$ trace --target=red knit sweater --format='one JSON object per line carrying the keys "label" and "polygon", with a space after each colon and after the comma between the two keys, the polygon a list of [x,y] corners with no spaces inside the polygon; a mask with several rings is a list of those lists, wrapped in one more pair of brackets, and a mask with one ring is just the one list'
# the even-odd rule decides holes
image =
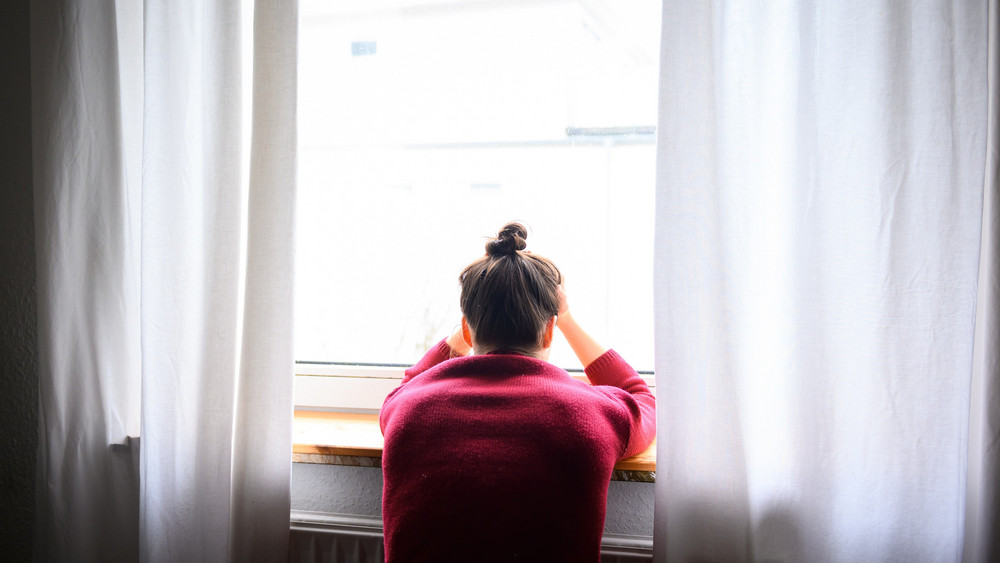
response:
{"label": "red knit sweater", "polygon": [[615,462],[645,449],[655,435],[655,401],[644,381],[615,351],[608,351],[584,370],[594,386],[572,379],[562,368],[527,356],[495,354],[449,359],[450,349],[443,340],[407,371],[401,385],[386,397],[379,420],[385,440],[382,460],[384,483],[382,507],[386,562],[447,561],[599,561],[608,486]]}

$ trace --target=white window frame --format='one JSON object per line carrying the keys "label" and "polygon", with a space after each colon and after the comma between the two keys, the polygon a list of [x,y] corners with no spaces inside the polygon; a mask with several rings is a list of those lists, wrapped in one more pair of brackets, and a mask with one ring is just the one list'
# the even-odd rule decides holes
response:
{"label": "white window frame", "polygon": [[294,399],[295,410],[314,410],[344,412],[377,413],[387,395],[400,384],[406,368],[401,366],[356,365],[329,363],[313,363],[297,362],[295,366]]}
{"label": "white window frame", "polygon": [[[294,397],[295,410],[299,410],[362,413],[378,413],[386,396],[399,385],[408,366],[388,365],[368,365],[297,362],[295,366]],[[639,373],[655,395],[655,378],[653,373],[647,372]],[[568,370],[571,376],[587,381],[582,370]]]}

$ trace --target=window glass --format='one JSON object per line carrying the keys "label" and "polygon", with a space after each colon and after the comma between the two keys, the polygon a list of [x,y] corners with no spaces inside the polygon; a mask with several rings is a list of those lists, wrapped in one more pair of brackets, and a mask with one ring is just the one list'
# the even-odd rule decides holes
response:
{"label": "window glass", "polygon": [[[459,323],[457,274],[483,252],[485,240],[510,219],[529,226],[528,249],[553,259],[563,272],[574,315],[601,341],[616,348],[639,370],[652,370],[652,248],[659,7],[658,1],[361,1],[301,1],[299,92],[299,191],[296,296],[296,360],[409,365]],[[550,360],[569,369],[581,367],[566,344],[558,338]]]}

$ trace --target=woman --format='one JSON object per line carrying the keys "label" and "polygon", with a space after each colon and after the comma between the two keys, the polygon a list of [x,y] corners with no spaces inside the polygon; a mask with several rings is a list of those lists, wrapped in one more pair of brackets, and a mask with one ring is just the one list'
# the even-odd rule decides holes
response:
{"label": "woman", "polygon": [[[525,251],[527,230],[519,223],[509,223],[486,246],[487,255],[469,265],[460,275],[462,320],[460,329],[427,352],[383,403],[380,422],[385,441],[383,456],[383,513],[386,561],[599,561],[609,479],[616,461],[644,450],[655,435],[655,400],[642,378],[615,352],[602,347],[579,326],[569,310],[559,271],[551,261]],[[560,330],[580,360],[592,385],[573,379],[566,371],[546,362],[556,327]]]}

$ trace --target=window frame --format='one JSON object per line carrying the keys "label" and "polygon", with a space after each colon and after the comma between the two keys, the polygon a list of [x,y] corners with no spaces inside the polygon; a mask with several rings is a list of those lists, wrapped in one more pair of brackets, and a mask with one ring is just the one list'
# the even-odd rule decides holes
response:
{"label": "window frame", "polygon": [[[324,411],[354,413],[378,413],[386,396],[401,383],[405,371],[409,366],[397,364],[360,364],[329,362],[296,362],[294,373],[294,409],[302,411]],[[655,395],[655,373],[647,371],[638,371],[640,375]],[[564,369],[573,377],[582,381],[588,381],[582,369]]]}

